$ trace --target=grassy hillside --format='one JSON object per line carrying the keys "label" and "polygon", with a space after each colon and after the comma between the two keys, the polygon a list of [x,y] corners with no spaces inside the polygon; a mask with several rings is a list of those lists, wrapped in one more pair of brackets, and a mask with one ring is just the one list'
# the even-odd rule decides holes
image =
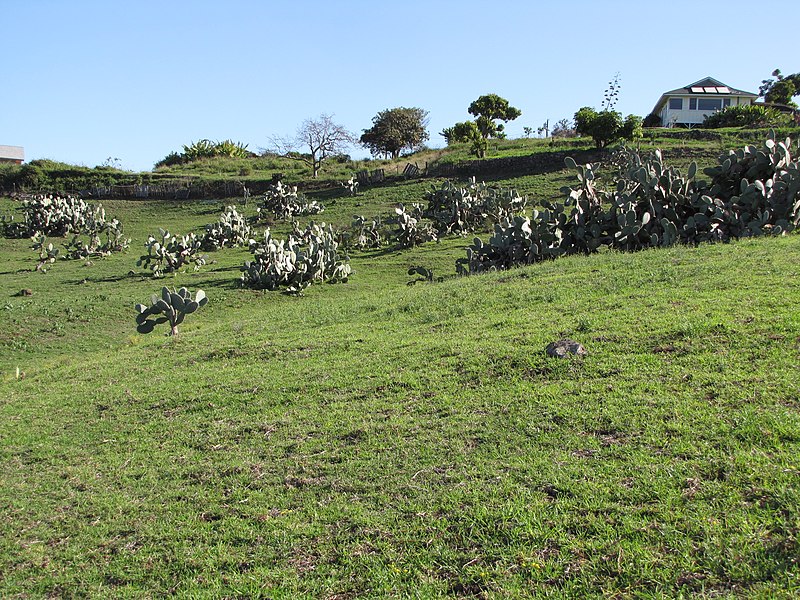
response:
{"label": "grassy hillside", "polygon": [[[477,597],[795,598],[800,594],[800,397],[799,235],[625,254],[602,252],[484,276],[455,278],[454,263],[469,242],[457,236],[402,252],[388,248],[351,254],[354,275],[347,284],[313,286],[301,297],[241,289],[237,283],[245,249],[210,252],[207,266],[155,281],[135,264],[147,236],[160,226],[185,234],[217,219],[223,201],[116,201],[103,202],[109,216],[120,217],[133,241],[129,252],[94,261],[59,261],[40,274],[28,240],[0,239],[0,568],[1,597],[214,597],[236,598]],[[183,324],[178,338],[136,334],[133,307],[164,285],[205,289],[211,302]],[[350,199],[334,189],[313,194],[328,206],[321,218],[342,227],[356,214],[386,214],[394,203],[421,201],[431,179],[375,186]],[[539,174],[497,174],[494,180],[540,199],[556,197],[573,178],[561,169]],[[564,335],[582,342],[589,352],[584,359],[548,359],[543,348]],[[446,277],[442,283],[407,285],[411,265],[423,265]],[[15,202],[0,198],[0,215],[10,212]],[[279,222],[272,227],[281,236],[290,226]]]}
{"label": "grassy hillside", "polygon": [[[259,191],[278,176],[285,182],[299,184],[309,191],[323,191],[336,188],[358,171],[383,169],[386,177],[400,180],[406,164],[411,162],[433,174],[449,175],[449,169],[476,161],[467,144],[458,144],[441,149],[427,150],[396,160],[352,160],[347,157],[331,158],[324,164],[319,180],[311,180],[310,168],[300,162],[270,155],[248,158],[211,158],[155,169],[151,172],[136,173],[105,166],[91,168],[66,164],[48,160],[36,160],[24,165],[0,165],[0,194],[18,191],[44,191],[64,194],[90,191],[94,187],[174,184],[204,186],[215,194],[238,195],[243,184]],[[644,150],[657,147],[669,152],[691,154],[713,160],[724,149],[761,141],[766,137],[766,130],[733,128],[714,130],[651,129],[635,144]],[[523,139],[490,140],[487,159],[495,159],[545,155],[555,152],[581,153],[593,149],[592,140],[583,138],[553,138],[547,139]],[[797,136],[797,127],[778,131],[778,137]],[[510,169],[501,169],[506,177]],[[464,167],[464,173],[470,172],[470,167]],[[544,169],[533,169],[539,174]]]}

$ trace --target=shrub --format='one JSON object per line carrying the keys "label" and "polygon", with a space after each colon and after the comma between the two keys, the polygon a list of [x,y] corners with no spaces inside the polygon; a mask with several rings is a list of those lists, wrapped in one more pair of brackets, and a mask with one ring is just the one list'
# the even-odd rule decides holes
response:
{"label": "shrub", "polygon": [[726,127],[762,127],[787,125],[791,121],[790,117],[774,109],[757,105],[727,107],[706,117],[703,123],[704,128],[712,129]]}
{"label": "shrub", "polygon": [[608,109],[598,112],[589,107],[584,107],[575,113],[574,120],[578,134],[591,136],[599,150],[620,139],[632,140],[642,136],[642,119],[634,115],[629,115],[623,120],[621,113]]}
{"label": "shrub", "polygon": [[662,126],[662,120],[660,116],[653,113],[649,113],[644,119],[642,125],[646,128],[653,128]]}

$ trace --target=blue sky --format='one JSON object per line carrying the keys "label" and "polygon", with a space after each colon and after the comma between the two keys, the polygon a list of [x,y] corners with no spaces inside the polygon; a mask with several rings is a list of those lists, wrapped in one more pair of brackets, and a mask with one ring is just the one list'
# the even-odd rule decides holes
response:
{"label": "blue sky", "polygon": [[[663,92],[710,75],[731,86],[754,92],[776,67],[789,74],[800,70],[788,49],[796,37],[797,7],[785,2],[782,14],[771,4],[733,0],[638,2],[575,0],[571,2],[408,0],[398,3],[355,1],[179,1],[0,0],[1,41],[5,51],[0,109],[0,144],[25,146],[26,159],[47,158],[93,167],[114,156],[128,170],[148,170],[167,154],[201,138],[241,140],[253,151],[268,145],[270,137],[290,135],[304,119],[326,113],[359,135],[380,109],[415,105],[429,111],[431,146],[442,146],[441,129],[468,118],[467,105],[483,93],[498,93],[522,111],[522,116],[506,126],[509,137],[520,137],[524,128],[571,117],[581,106],[599,107],[609,80],[619,72],[621,85],[617,111],[645,116]],[[363,149],[353,148],[352,156],[367,155]]]}

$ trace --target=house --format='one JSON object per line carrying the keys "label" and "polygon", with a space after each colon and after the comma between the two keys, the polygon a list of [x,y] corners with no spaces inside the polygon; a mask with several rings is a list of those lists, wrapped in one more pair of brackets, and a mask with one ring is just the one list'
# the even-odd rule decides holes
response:
{"label": "house", "polygon": [[703,123],[705,117],[726,107],[751,105],[758,96],[757,94],[733,88],[711,77],[707,77],[692,84],[663,93],[651,113],[661,118],[661,125],[665,127],[681,126],[690,127]]}
{"label": "house", "polygon": [[24,160],[24,148],[22,147],[0,145],[0,163],[5,163],[22,164]]}

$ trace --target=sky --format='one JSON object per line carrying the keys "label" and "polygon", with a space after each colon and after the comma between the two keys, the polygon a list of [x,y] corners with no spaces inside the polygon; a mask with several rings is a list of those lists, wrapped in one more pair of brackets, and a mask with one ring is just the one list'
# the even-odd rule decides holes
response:
{"label": "sky", "polygon": [[[0,145],[24,146],[26,160],[45,158],[92,167],[111,159],[127,170],[148,171],[166,155],[200,139],[238,141],[255,151],[269,146],[271,138],[292,135],[303,120],[325,114],[358,135],[371,126],[374,115],[388,107],[419,107],[429,112],[430,147],[443,147],[442,129],[470,117],[466,107],[482,94],[497,93],[523,112],[521,117],[505,126],[509,137],[522,137],[524,128],[571,117],[584,105],[599,109],[610,80],[619,73],[618,112],[647,116],[663,92],[711,76],[733,87],[757,93],[760,83],[779,67],[784,74],[800,71],[796,56],[787,51],[797,34],[797,7],[738,0],[639,2],[574,0],[570,2],[409,0],[393,3],[342,0],[182,1],[0,0],[0,44],[5,49],[0,96]],[[366,149],[350,148],[352,157],[368,156]]]}

